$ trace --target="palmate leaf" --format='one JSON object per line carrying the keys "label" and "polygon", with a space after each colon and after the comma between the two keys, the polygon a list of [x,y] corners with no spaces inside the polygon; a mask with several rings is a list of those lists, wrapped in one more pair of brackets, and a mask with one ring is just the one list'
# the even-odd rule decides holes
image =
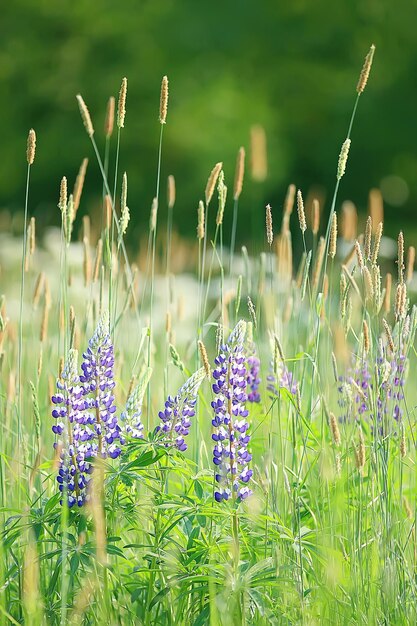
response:
{"label": "palmate leaf", "polygon": [[166,449],[162,447],[158,447],[146,451],[140,454],[137,458],[130,462],[125,465],[122,470],[124,469],[128,471],[134,469],[139,469],[143,467],[147,467],[158,462],[162,457],[166,455]]}

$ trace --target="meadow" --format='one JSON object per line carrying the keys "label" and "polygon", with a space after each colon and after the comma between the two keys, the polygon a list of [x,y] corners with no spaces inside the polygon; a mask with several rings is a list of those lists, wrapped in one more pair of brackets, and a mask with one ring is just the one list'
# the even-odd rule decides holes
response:
{"label": "meadow", "polygon": [[[119,163],[129,123],[128,82],[123,78],[118,98],[108,100],[104,133],[81,95],[77,96],[88,157],[83,160],[76,181],[62,180],[56,196],[62,228],[47,230],[39,241],[31,211],[30,178],[36,163],[36,132],[29,131],[27,146],[27,181],[21,239],[1,232],[0,325],[1,488],[0,624],[119,624],[209,626],[324,624],[404,625],[417,623],[417,577],[415,432],[414,340],[417,321],[413,298],[415,248],[400,234],[395,242],[383,233],[383,203],[379,190],[370,191],[369,217],[361,221],[343,185],[355,119],[372,81],[373,45],[352,89],[352,114],[340,122],[340,145],[335,147],[335,186],[330,208],[324,212],[317,198],[305,202],[302,187],[290,183],[282,207],[253,207],[265,236],[261,254],[254,254],[250,228],[239,220],[239,200],[249,175],[262,183],[267,165],[263,128],[253,127],[250,153],[239,149],[234,176],[224,172],[221,161],[208,168],[206,188],[196,186],[195,241],[183,241],[175,234],[176,194],[174,175],[161,181],[164,135],[169,125],[168,77],[162,79],[159,112],[160,139],[155,175],[155,196],[149,208],[149,228],[140,252],[129,241],[129,172],[120,172]],[[91,217],[83,211],[82,191],[90,159],[98,162],[102,177],[99,212]],[[223,229],[224,212],[232,213],[231,230]],[[247,245],[237,246],[237,233],[246,233]]]}

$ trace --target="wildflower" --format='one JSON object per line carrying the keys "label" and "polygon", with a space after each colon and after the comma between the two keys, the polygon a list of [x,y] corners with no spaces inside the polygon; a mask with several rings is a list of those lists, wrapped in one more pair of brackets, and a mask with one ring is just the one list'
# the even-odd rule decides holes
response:
{"label": "wildflower", "polygon": [[52,396],[53,409],[52,417],[57,420],[52,429],[55,435],[64,437],[64,445],[56,442],[55,447],[61,447],[60,466],[57,479],[61,491],[67,490],[68,505],[72,507],[76,502],[81,507],[88,498],[87,487],[92,469],[91,460],[96,456],[116,458],[120,455],[124,437],[119,426],[112,391],[115,385],[113,373],[114,360],[113,349],[109,332],[109,314],[104,312],[86,351],[83,355],[82,375],[78,376],[78,351],[71,349],[61,375],[57,382],[58,392]]}
{"label": "wildflower", "polygon": [[108,313],[104,313],[101,318],[94,334],[89,342],[89,346],[83,356],[83,362],[81,366],[83,374],[79,379],[83,384],[85,398],[85,410],[92,409],[93,413],[85,412],[85,424],[94,423],[94,431],[98,441],[98,453],[104,458],[108,456],[114,459],[120,455],[121,451],[120,444],[125,443],[116,414],[116,408],[112,391],[115,386],[113,369],[114,363],[113,345],[110,338]]}
{"label": "wildflower", "polygon": [[248,355],[246,363],[247,363],[247,374],[246,378],[248,389],[248,401],[254,403],[260,402],[260,397],[259,388],[261,380],[260,375],[260,360],[256,353],[256,346],[252,339],[248,337],[246,344],[246,352]]}
{"label": "wildflower", "polygon": [[[92,469],[89,459],[97,453],[97,445],[94,441],[94,431],[90,428],[90,424],[85,424],[84,407],[85,403],[83,398],[84,392],[77,373],[78,351],[71,349],[64,367],[61,378],[57,380],[57,393],[52,396],[52,402],[54,406],[52,413],[52,417],[57,420],[52,429],[55,435],[64,435],[65,444],[61,446],[60,459],[57,481],[61,492],[66,492],[68,505],[70,508],[75,504],[82,506],[86,498],[86,490]],[[54,447],[59,447],[57,442]]]}
{"label": "wildflower", "polygon": [[159,417],[162,422],[162,426],[157,426],[157,431],[162,433],[162,439],[166,446],[173,445],[182,452],[188,448],[184,438],[189,434],[189,430],[191,426],[191,418],[194,417],[198,391],[201,384],[206,375],[205,367],[202,367],[193,374],[180,388],[175,397],[170,396],[166,399],[164,410],[159,412]]}
{"label": "wildflower", "polygon": [[252,456],[247,449],[250,439],[248,432],[249,425],[246,419],[249,413],[245,405],[247,398],[246,389],[247,381],[246,358],[244,348],[244,342],[246,330],[246,322],[240,321],[232,332],[226,344],[220,346],[220,351],[215,360],[216,367],[213,371],[214,382],[212,386],[213,391],[218,397],[210,403],[215,412],[212,424],[215,430],[211,437],[215,443],[213,451],[213,462],[215,466],[215,479],[218,484],[218,488],[214,494],[216,501],[232,499],[242,500],[249,496],[252,492],[247,485],[252,476],[253,472],[248,466]]}
{"label": "wildflower", "polygon": [[277,363],[276,372],[274,370],[274,365],[271,361],[270,373],[267,377],[267,388],[273,398],[279,396],[279,389],[284,388],[295,397],[297,393],[297,382],[293,374],[284,363],[281,362]]}
{"label": "wildflower", "polygon": [[247,359],[248,370],[247,373],[247,383],[250,390],[248,394],[248,401],[251,402],[256,403],[260,402],[260,394],[258,390],[261,381],[260,376],[260,361],[256,354],[251,354]]}

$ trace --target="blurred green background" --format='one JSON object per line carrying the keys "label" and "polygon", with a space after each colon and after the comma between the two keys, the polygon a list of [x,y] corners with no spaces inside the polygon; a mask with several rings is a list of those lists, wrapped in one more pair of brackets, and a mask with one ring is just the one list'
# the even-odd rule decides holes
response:
{"label": "blurred green background", "polygon": [[[249,149],[250,127],[257,122],[266,129],[268,145],[268,178],[262,185],[246,179],[240,205],[239,240],[247,238],[247,219],[258,211],[263,225],[265,202],[270,202],[278,219],[287,186],[292,181],[306,193],[313,186],[323,189],[328,201],[334,185],[338,154],[347,129],[359,73],[371,42],[377,46],[371,77],[360,104],[354,129],[347,173],[342,183],[340,199],[352,199],[364,213],[370,187],[383,188],[387,230],[413,224],[416,201],[417,143],[416,107],[417,103],[417,38],[415,34],[417,4],[413,1],[352,0],[348,2],[294,0],[290,2],[238,0],[218,3],[192,0],[15,0],[2,4],[0,28],[1,161],[0,174],[0,209],[15,212],[22,208],[26,170],[25,153],[27,130],[34,126],[38,139],[37,155],[32,177],[30,208],[40,225],[59,222],[58,200],[59,180],[66,174],[71,188],[83,156],[89,156],[90,163],[80,215],[90,211],[101,195],[100,178],[91,147],[80,121],[75,95],[81,93],[89,107],[95,126],[98,145],[104,147],[103,127],[107,98],[118,93],[122,76],[129,77],[126,125],[122,138],[120,171],[128,170],[132,237],[139,237],[147,221],[154,192],[159,131],[158,116],[160,80],[165,73],[170,77],[170,99],[163,151],[161,216],[164,220],[166,175],[174,174],[177,185],[176,223],[181,235],[195,234],[196,208],[213,164],[223,160],[227,185],[232,189],[236,154],[240,144]],[[224,219],[231,221],[231,200]]]}

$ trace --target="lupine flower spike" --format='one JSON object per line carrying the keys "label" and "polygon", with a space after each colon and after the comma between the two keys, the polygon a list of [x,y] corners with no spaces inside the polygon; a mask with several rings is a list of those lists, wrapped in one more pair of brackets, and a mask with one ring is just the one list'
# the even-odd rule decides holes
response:
{"label": "lupine flower spike", "polygon": [[152,368],[146,368],[141,375],[138,383],[130,393],[127,400],[125,409],[121,414],[121,419],[124,423],[124,432],[132,437],[136,439],[143,438],[143,432],[144,426],[141,420],[143,399],[145,394],[146,389],[152,373]]}
{"label": "lupine flower spike", "polygon": [[212,438],[215,443],[213,451],[213,462],[215,466],[215,479],[218,485],[214,495],[217,502],[231,498],[236,501],[241,501],[253,493],[247,485],[253,474],[248,465],[252,458],[248,450],[248,446],[250,439],[248,432],[249,425],[247,420],[248,412],[246,408],[247,394],[246,395],[247,380],[246,357],[244,349],[246,326],[245,321],[240,321],[232,332],[226,344],[220,346],[220,350],[215,362],[213,392],[218,396],[211,404],[214,410],[214,416],[212,423],[214,430]]}
{"label": "lupine flower spike", "polygon": [[108,457],[117,458],[121,452],[120,446],[124,441],[116,414],[116,408],[112,391],[115,386],[113,369],[114,361],[113,346],[111,342],[109,326],[109,316],[107,312],[102,315],[95,332],[89,342],[88,350],[83,354],[83,362],[81,366],[83,373],[80,379],[84,386],[84,393],[89,396],[85,403],[85,409],[92,409],[94,413],[86,413],[87,423],[94,423],[94,428],[98,441],[98,453],[104,458]]}
{"label": "lupine flower spike", "polygon": [[170,396],[166,399],[164,410],[159,412],[159,417],[162,422],[162,426],[157,426],[157,431],[162,433],[162,440],[167,447],[172,445],[182,452],[187,449],[185,438],[189,433],[191,425],[191,419],[195,414],[195,407],[199,388],[206,375],[205,367],[202,367],[193,374],[180,388],[175,397]]}
{"label": "lupine flower spike", "polygon": [[[72,506],[76,503],[81,507],[88,498],[87,487],[92,470],[91,459],[96,456],[115,458],[119,456],[124,439],[117,419],[113,391],[115,384],[113,378],[114,355],[109,332],[109,318],[107,313],[102,316],[95,332],[89,343],[87,351],[83,354],[82,375],[78,377],[78,351],[71,349],[61,376],[57,381],[58,393],[52,396],[53,409],[51,414],[57,421],[52,428],[55,435],[64,437],[60,459],[60,467],[57,480],[61,491],[67,490],[68,506]],[[55,446],[62,446],[56,442]]]}
{"label": "lupine flower spike", "polygon": [[247,356],[247,379],[246,377],[248,388],[248,401],[252,403],[259,403],[261,399],[259,391],[259,387],[261,382],[260,373],[260,361],[256,351],[256,346],[249,332],[249,323],[246,344]]}
{"label": "lupine flower spike", "polygon": [[72,507],[75,503],[82,507],[86,498],[86,488],[90,478],[92,467],[88,459],[97,453],[97,445],[94,441],[94,431],[85,425],[84,407],[85,403],[83,398],[84,390],[80,383],[77,370],[78,362],[78,352],[71,348],[61,376],[57,381],[57,393],[52,396],[53,409],[52,416],[56,421],[52,428],[53,433],[64,438],[64,443],[60,445],[57,441],[54,447],[60,449],[60,461],[57,479],[60,491],[66,494],[68,506]]}

